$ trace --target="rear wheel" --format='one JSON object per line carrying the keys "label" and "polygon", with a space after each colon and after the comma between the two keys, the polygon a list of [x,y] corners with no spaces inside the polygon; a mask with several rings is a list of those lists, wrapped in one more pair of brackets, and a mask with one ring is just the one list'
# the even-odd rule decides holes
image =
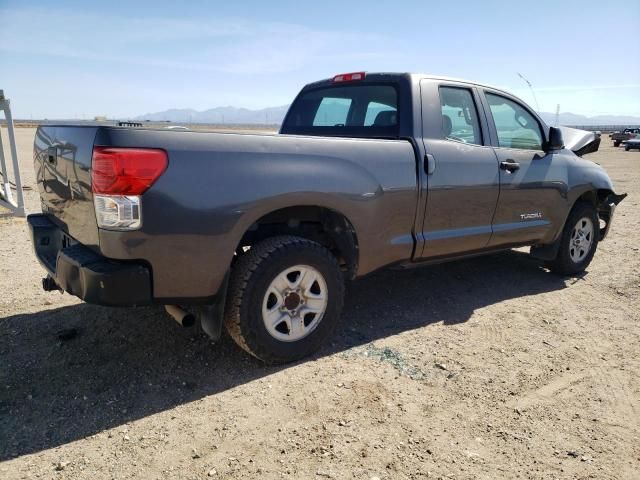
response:
{"label": "rear wheel", "polygon": [[619,146],[621,142],[619,141],[614,141],[613,144],[614,147],[619,147]]}
{"label": "rear wheel", "polygon": [[595,253],[599,239],[599,222],[596,210],[590,203],[580,202],[575,205],[568,218],[564,227],[557,256],[554,260],[546,264],[554,272],[565,275],[575,274],[584,271],[590,263]]}
{"label": "rear wheel", "polygon": [[225,313],[225,326],[236,343],[250,354],[267,363],[283,363],[296,360],[309,355],[318,350],[333,331],[338,322],[343,303],[344,289],[343,275],[335,258],[329,250],[317,243],[303,238],[291,236],[280,236],[267,239],[257,244],[239,258],[232,271]]}
{"label": "rear wheel", "polygon": [[625,151],[629,151],[630,150],[630,146],[628,145],[625,146]]}

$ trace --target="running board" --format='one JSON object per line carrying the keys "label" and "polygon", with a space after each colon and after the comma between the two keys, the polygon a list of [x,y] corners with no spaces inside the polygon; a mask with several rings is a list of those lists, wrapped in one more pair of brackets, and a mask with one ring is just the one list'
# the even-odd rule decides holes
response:
{"label": "running board", "polygon": [[[15,216],[26,217],[26,212],[24,204],[24,199],[18,159],[13,121],[11,113],[9,99],[5,98],[3,90],[0,90],[0,108],[4,113],[8,132],[11,160],[12,158],[13,182],[10,178],[5,159],[4,147],[2,141],[2,137],[0,133],[0,206],[9,209]],[[15,200],[13,194],[12,187],[15,188]]]}

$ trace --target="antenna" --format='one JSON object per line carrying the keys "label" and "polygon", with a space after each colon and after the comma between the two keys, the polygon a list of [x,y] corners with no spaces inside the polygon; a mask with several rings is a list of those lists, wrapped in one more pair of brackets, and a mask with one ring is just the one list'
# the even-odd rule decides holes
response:
{"label": "antenna", "polygon": [[540,108],[538,103],[537,98],[533,89],[531,82],[518,72],[516,72],[519,77],[526,82],[533,96],[536,106],[536,111],[540,113]]}

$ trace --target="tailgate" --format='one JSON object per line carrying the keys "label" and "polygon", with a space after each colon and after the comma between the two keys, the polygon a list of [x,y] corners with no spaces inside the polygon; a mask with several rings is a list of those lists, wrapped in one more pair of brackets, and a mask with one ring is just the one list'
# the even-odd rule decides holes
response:
{"label": "tailgate", "polygon": [[91,188],[91,164],[93,145],[98,127],[62,126],[42,126],[37,129],[34,145],[34,164],[43,212],[65,232],[70,236],[89,247],[98,249],[98,232]]}

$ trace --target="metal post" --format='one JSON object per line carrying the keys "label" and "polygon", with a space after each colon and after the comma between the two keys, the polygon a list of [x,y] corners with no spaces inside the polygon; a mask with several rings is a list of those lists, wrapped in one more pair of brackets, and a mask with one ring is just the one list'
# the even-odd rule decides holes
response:
{"label": "metal post", "polygon": [[7,125],[9,140],[10,152],[12,159],[13,170],[17,201],[13,200],[10,182],[4,154],[4,150],[0,136],[0,168],[3,178],[3,182],[1,192],[4,194],[5,200],[0,199],[0,206],[8,208],[17,216],[26,217],[26,211],[24,205],[24,199],[17,152],[13,121],[10,108],[10,100],[5,98],[3,90],[0,90],[0,107],[4,112]]}

